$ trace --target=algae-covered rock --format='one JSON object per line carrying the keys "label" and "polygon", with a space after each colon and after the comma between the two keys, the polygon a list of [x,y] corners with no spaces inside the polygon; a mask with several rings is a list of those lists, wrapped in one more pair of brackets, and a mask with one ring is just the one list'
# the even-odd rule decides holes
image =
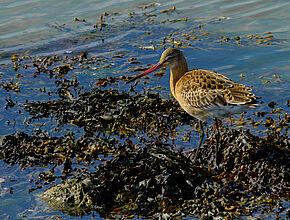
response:
{"label": "algae-covered rock", "polygon": [[87,192],[88,188],[82,183],[84,182],[77,179],[68,179],[62,183],[51,187],[42,194],[43,199],[47,204],[55,209],[74,216],[81,216],[86,213],[89,214],[91,210],[90,206],[91,204],[91,199]]}

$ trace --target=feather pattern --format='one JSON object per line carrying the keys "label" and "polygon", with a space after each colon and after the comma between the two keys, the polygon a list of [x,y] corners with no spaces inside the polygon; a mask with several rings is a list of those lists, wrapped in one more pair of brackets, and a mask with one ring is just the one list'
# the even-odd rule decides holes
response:
{"label": "feather pattern", "polygon": [[183,109],[192,116],[202,120],[206,120],[210,118],[219,118],[242,112],[251,107],[256,107],[257,103],[255,95],[251,93],[251,89],[243,85],[233,81],[221,74],[213,71],[198,69],[188,71],[188,64],[183,54],[180,50],[173,48],[169,48],[164,51],[159,62],[160,63],[165,66],[170,67],[171,76],[170,77],[170,86],[172,94],[177,100]]}
{"label": "feather pattern", "polygon": [[250,88],[246,87],[242,84],[236,83],[224,76],[216,72],[207,70],[195,69],[197,70],[192,70],[183,75],[183,77],[179,79],[175,85],[174,92],[176,94],[176,98],[184,109],[193,116],[202,120],[205,120],[209,118],[218,118],[241,112],[247,107],[253,107],[257,106],[255,97]]}

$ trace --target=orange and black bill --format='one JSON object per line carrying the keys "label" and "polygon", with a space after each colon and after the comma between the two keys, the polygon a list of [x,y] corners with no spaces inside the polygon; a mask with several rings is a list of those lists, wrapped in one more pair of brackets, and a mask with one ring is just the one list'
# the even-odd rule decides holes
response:
{"label": "orange and black bill", "polygon": [[160,69],[163,65],[160,63],[158,63],[152,67],[144,72],[132,78],[125,83],[129,83],[148,74],[155,71],[155,70]]}

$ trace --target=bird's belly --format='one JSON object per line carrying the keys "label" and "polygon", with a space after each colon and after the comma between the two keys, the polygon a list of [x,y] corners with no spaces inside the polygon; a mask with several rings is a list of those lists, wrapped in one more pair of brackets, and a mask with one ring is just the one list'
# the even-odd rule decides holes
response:
{"label": "bird's belly", "polygon": [[190,106],[182,105],[184,106],[181,106],[188,114],[200,120],[204,121],[210,119],[219,118],[228,117],[231,115],[241,113],[247,109],[240,106],[229,105],[227,106],[211,106],[207,108],[197,108]]}

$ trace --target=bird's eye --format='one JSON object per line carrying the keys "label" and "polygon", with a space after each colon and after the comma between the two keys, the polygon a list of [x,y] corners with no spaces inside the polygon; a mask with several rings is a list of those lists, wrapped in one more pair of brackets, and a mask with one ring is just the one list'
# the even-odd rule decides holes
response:
{"label": "bird's eye", "polygon": [[165,60],[166,61],[168,61],[174,57],[172,56],[167,56]]}

